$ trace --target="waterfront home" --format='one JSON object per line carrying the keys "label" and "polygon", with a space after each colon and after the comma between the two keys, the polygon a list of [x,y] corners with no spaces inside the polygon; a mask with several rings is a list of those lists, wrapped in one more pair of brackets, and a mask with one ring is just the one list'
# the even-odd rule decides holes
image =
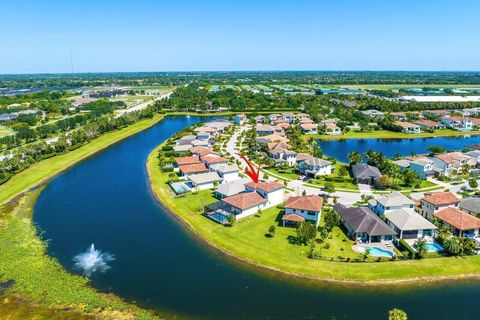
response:
{"label": "waterfront home", "polygon": [[207,173],[197,174],[189,176],[188,178],[191,182],[193,186],[192,190],[193,189],[197,190],[202,190],[211,189],[215,187],[215,183],[218,183],[221,179],[219,175],[215,172],[209,172]]}
{"label": "waterfront home", "polygon": [[420,205],[418,211],[422,216],[430,221],[433,221],[433,217],[435,213],[446,208],[453,207],[458,207],[460,200],[456,195],[450,192],[427,192],[420,200]]}
{"label": "waterfront home", "polygon": [[449,117],[445,117],[441,118],[441,123],[442,123],[456,130],[463,131],[471,131],[473,127],[473,124],[471,119],[462,117],[455,116],[451,116]]}
{"label": "waterfront home", "polygon": [[202,131],[198,131],[200,132],[197,132],[196,137],[197,140],[205,141],[209,141],[211,137],[210,134],[210,133]]}
{"label": "waterfront home", "polygon": [[173,148],[174,151],[177,152],[182,153],[191,152],[189,151],[193,148],[191,144],[186,144],[182,145],[175,145]]}
{"label": "waterfront home", "polygon": [[287,143],[291,140],[286,137],[281,135],[275,134],[264,136],[255,138],[257,142],[268,144],[271,143],[280,142]]}
{"label": "waterfront home", "polygon": [[212,165],[226,165],[228,164],[228,160],[222,157],[216,156],[207,155],[200,157],[201,161],[207,165],[207,167],[211,168]]}
{"label": "waterfront home", "polygon": [[202,126],[202,127],[195,128],[193,131],[197,133],[198,132],[205,132],[211,134],[215,134],[216,132],[216,130],[214,128],[206,126]]}
{"label": "waterfront home", "polygon": [[420,176],[420,178],[424,180],[435,175],[434,167],[434,163],[431,159],[424,157],[426,158],[419,158],[414,160],[410,162],[410,164],[409,168],[415,172]]}
{"label": "waterfront home", "polygon": [[193,156],[204,157],[206,156],[213,157],[220,157],[220,154],[219,154],[212,149],[207,147],[192,147],[190,150]]}
{"label": "waterfront home", "polygon": [[435,231],[437,227],[423,217],[416,213],[411,210],[400,209],[391,211],[385,213],[385,218],[387,219],[387,223],[396,233],[398,239],[415,239],[427,237],[432,237],[435,235]]}
{"label": "waterfront home", "polygon": [[284,142],[275,142],[273,143],[269,143],[268,146],[269,151],[268,152],[269,155],[274,161],[277,165],[285,164],[285,163],[289,166],[294,166],[296,162],[296,152],[289,150],[291,146]]}
{"label": "waterfront home", "polygon": [[210,171],[205,165],[204,163],[194,163],[196,164],[191,164],[179,166],[180,175],[187,178],[188,177],[196,174],[207,173]]}
{"label": "waterfront home", "polygon": [[383,119],[384,117],[384,113],[374,109],[370,110],[362,111],[362,113],[366,115],[371,117],[372,118]]}
{"label": "waterfront home", "polygon": [[283,183],[274,182],[270,182],[264,181],[266,182],[260,182],[256,183],[252,182],[245,184],[246,190],[248,192],[256,192],[266,199],[267,199],[266,207],[271,207],[280,204],[284,201],[285,191]]}
{"label": "waterfront home", "polygon": [[175,163],[174,164],[174,168],[177,172],[179,168],[179,167],[183,165],[189,165],[201,163],[199,157],[195,156],[189,156],[185,157],[179,157],[174,159]]}
{"label": "waterfront home", "polygon": [[282,218],[283,226],[289,225],[293,225],[295,226],[298,222],[309,221],[313,222],[317,227],[320,221],[321,213],[323,202],[323,198],[317,195],[309,195],[307,196],[293,196],[289,197],[285,203],[285,212]]}
{"label": "waterfront home", "polygon": [[197,139],[196,135],[186,135],[177,140],[176,143],[178,145],[184,145],[186,144],[191,145],[191,142]]}
{"label": "waterfront home", "polygon": [[219,176],[222,184],[230,182],[239,179],[239,170],[237,166],[235,165],[229,165],[222,163],[218,163],[216,164],[212,164],[210,165],[210,169],[217,173]]}
{"label": "waterfront home", "polygon": [[401,172],[405,171],[406,169],[410,168],[411,161],[406,159],[402,159],[398,160],[392,161],[394,164],[398,166]]}
{"label": "waterfront home", "polygon": [[323,159],[317,158],[307,154],[302,153],[297,155],[296,159],[297,163],[297,168],[300,173],[306,176],[314,177],[328,175],[332,173],[332,162]]}
{"label": "waterfront home", "polygon": [[469,165],[470,166],[474,164],[469,161],[473,158],[469,156],[460,152],[449,152],[451,153],[440,154],[434,155],[431,159],[433,162],[434,166],[440,168],[443,175],[448,176],[452,174],[458,174],[462,170],[465,165]]}
{"label": "waterfront home", "polygon": [[205,206],[205,211],[211,218],[220,217],[215,220],[223,220],[230,215],[234,216],[236,220],[256,214],[259,211],[267,208],[268,200],[256,192],[244,192],[221,199],[220,201],[211,205]]}
{"label": "waterfront home", "polygon": [[460,209],[474,216],[479,217],[480,215],[480,198],[478,197],[468,197],[470,198],[465,198],[460,201],[459,206]]}
{"label": "waterfront home", "polygon": [[477,218],[457,208],[448,207],[439,211],[433,215],[443,223],[441,224],[449,227],[452,234],[461,236],[464,235],[478,236],[480,227],[480,219]]}
{"label": "waterfront home", "polygon": [[406,113],[402,112],[392,112],[390,113],[389,113],[394,119],[401,122],[403,121],[407,121],[407,117]]}
{"label": "waterfront home", "polygon": [[371,185],[375,184],[377,179],[382,175],[379,169],[376,167],[366,164],[356,164],[351,166],[353,176],[357,182],[358,183],[363,184],[367,184]]}
{"label": "waterfront home", "polygon": [[245,184],[251,181],[251,179],[249,178],[242,178],[228,182],[220,184],[215,191],[215,196],[220,199],[231,196],[241,193],[245,191]]}
{"label": "waterfront home", "polygon": [[412,210],[413,212],[414,208],[415,202],[409,198],[398,191],[394,191],[389,194],[382,195],[375,199],[368,200],[368,207],[374,212],[378,215],[382,215],[392,211],[396,211],[401,209]]}
{"label": "waterfront home", "polygon": [[340,135],[342,132],[340,127],[339,127],[335,124],[329,123],[324,126],[326,134],[331,135]]}
{"label": "waterfront home", "polygon": [[446,125],[441,123],[430,120],[424,119],[425,120],[421,120],[415,121],[415,124],[419,125],[422,129],[432,129],[430,130],[445,129],[446,127]]}
{"label": "waterfront home", "polygon": [[420,126],[413,123],[400,121],[395,121],[394,124],[402,128],[402,132],[407,133],[419,133],[421,132],[421,128]]}
{"label": "waterfront home", "polygon": [[244,124],[247,120],[247,116],[244,114],[236,114],[234,117],[234,124],[240,125]]}
{"label": "waterfront home", "polygon": [[392,241],[396,234],[394,230],[390,228],[387,224],[374,213],[366,207],[348,207],[340,203],[338,203],[333,206],[334,211],[340,216],[341,223],[346,227],[347,235],[354,240],[360,240],[367,243],[376,243],[384,241]]}
{"label": "waterfront home", "polygon": [[260,115],[259,115],[255,117],[254,118],[255,123],[260,124],[261,124],[265,123],[266,118],[264,117],[266,116]]}
{"label": "waterfront home", "polygon": [[316,125],[313,123],[303,123],[299,125],[301,129],[304,134],[317,134],[317,125]]}
{"label": "waterfront home", "polygon": [[210,144],[208,140],[200,140],[196,139],[196,140],[191,141],[191,145],[195,147],[201,147],[199,146],[206,147],[210,146]]}

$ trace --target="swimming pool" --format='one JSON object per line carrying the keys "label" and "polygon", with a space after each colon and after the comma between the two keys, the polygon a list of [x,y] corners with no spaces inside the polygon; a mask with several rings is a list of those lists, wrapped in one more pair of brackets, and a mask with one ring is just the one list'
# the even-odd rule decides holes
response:
{"label": "swimming pool", "polygon": [[358,251],[362,253],[364,253],[365,252],[367,248],[371,250],[370,251],[369,255],[375,257],[384,257],[391,258],[395,255],[394,254],[392,251],[384,249],[377,247],[371,247],[357,246]]}
{"label": "swimming pool", "polygon": [[430,242],[426,244],[427,250],[429,252],[435,252],[444,251],[444,247],[438,243],[434,242]]}

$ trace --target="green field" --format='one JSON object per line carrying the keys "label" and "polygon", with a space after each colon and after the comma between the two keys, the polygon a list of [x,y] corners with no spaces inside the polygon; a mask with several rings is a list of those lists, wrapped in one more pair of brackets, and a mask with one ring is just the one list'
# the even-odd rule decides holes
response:
{"label": "green field", "polygon": [[1,125],[0,126],[0,138],[11,134],[13,133],[13,130],[8,127]]}
{"label": "green field", "polygon": [[[158,199],[183,221],[195,235],[206,241],[212,246],[236,258],[268,269],[300,276],[333,281],[349,281],[384,285],[408,281],[431,280],[446,278],[460,278],[466,276],[480,276],[480,256],[472,256],[460,258],[442,258],[373,263],[350,263],[308,259],[306,255],[308,248],[304,246],[292,245],[287,239],[294,234],[295,230],[278,226],[279,210],[275,208],[264,211],[260,217],[251,217],[243,219],[231,228],[217,224],[202,216],[204,205],[215,201],[210,191],[206,190],[175,199],[166,183],[168,179],[167,175],[160,172],[156,156],[158,148],[149,156],[147,166],[149,173],[151,185]],[[274,238],[265,237],[265,233],[272,224],[278,227]]]}
{"label": "green field", "polygon": [[397,89],[402,88],[406,89],[411,88],[466,88],[480,88],[480,84],[364,84],[360,85],[331,85],[337,87],[353,89],[362,89],[369,90],[367,89],[376,90],[380,90]]}

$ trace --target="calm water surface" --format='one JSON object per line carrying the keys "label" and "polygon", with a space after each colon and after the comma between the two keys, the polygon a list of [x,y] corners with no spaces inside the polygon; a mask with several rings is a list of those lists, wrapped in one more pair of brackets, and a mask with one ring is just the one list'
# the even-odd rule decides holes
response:
{"label": "calm water surface", "polygon": [[150,192],[146,176],[145,161],[152,149],[175,132],[200,120],[196,118],[175,117],[167,119],[147,130],[113,146],[53,179],[40,197],[35,209],[34,219],[46,239],[50,239],[49,254],[56,257],[69,271],[79,273],[74,268],[73,257],[90,246],[92,241],[99,250],[110,251],[117,259],[109,264],[113,267],[105,273],[92,275],[92,285],[100,290],[117,294],[140,305],[184,318],[189,317],[208,319],[385,319],[389,308],[398,307],[407,311],[410,319],[478,319],[480,312],[478,301],[480,294],[480,284],[476,282],[437,286],[423,286],[405,289],[357,289],[328,285],[314,286],[304,281],[299,283],[253,271],[250,267],[238,266],[200,244],[175,220],[158,205]]}
{"label": "calm water surface", "polygon": [[355,151],[362,154],[370,149],[381,153],[390,158],[399,153],[404,156],[409,155],[413,152],[417,154],[424,154],[429,152],[427,148],[430,146],[442,146],[447,150],[461,150],[466,146],[480,143],[480,135],[474,135],[472,136],[446,137],[420,138],[404,139],[354,139],[332,140],[320,140],[320,147],[325,154],[344,162],[348,162],[348,153]]}

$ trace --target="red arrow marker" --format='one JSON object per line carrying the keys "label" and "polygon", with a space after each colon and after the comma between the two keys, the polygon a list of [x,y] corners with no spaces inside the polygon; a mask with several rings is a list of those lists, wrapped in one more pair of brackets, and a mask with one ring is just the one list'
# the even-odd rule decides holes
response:
{"label": "red arrow marker", "polygon": [[247,168],[246,174],[251,178],[254,183],[258,183],[259,181],[259,172],[260,168],[258,167],[256,171],[255,170],[253,166],[245,156],[241,154],[237,153],[240,157],[241,159],[245,161],[245,162],[249,168],[248,170]]}

